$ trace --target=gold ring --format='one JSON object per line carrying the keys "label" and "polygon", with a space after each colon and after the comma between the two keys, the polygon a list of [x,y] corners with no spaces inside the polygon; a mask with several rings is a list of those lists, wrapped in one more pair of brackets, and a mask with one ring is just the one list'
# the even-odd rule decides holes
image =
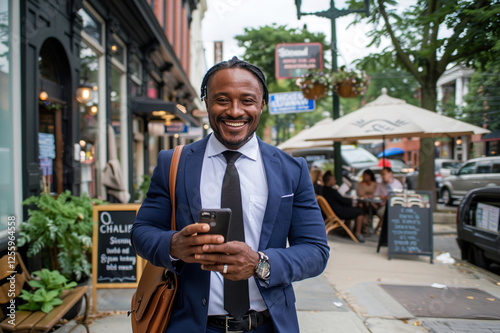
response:
{"label": "gold ring", "polygon": [[225,274],[227,273],[228,265],[226,264],[224,264],[222,273]]}

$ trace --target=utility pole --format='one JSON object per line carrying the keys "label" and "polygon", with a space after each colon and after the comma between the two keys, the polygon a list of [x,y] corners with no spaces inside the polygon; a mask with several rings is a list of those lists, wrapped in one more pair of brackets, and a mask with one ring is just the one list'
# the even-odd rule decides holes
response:
{"label": "utility pole", "polygon": [[[330,0],[330,8],[326,11],[307,13],[301,13],[301,4],[302,0],[294,0],[297,8],[297,17],[300,21],[301,15],[313,15],[330,19],[331,21],[331,42],[332,64],[332,74],[338,70],[337,59],[336,21],[336,19],[351,13],[361,12],[365,12],[367,17],[369,14],[370,0],[364,0],[365,8],[356,10],[346,9],[337,9],[334,5],[334,0]],[[341,142],[334,142],[333,146],[334,148],[334,173],[338,185],[342,185],[342,165],[341,146]],[[340,118],[340,109],[339,96],[332,92],[332,112],[333,120]]]}

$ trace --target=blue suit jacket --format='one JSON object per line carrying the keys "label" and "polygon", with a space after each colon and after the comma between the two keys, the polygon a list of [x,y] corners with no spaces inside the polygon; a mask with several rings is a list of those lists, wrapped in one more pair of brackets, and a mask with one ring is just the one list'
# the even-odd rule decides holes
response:
{"label": "blue suit jacket", "polygon": [[[267,177],[269,193],[266,211],[264,217],[259,247],[269,257],[271,268],[271,275],[268,286],[259,288],[270,312],[276,332],[299,332],[295,305],[295,297],[291,282],[319,275],[324,270],[329,256],[329,251],[323,218],[318,207],[305,160],[292,157],[278,149],[259,140],[259,144]],[[174,310],[167,332],[206,332],[210,281],[210,272],[201,270],[200,264],[176,263],[174,268],[169,256],[171,238],[174,232],[170,230],[171,204],[169,192],[169,171],[173,150],[160,152],[147,196],[138,213],[131,235],[136,252],[156,266],[166,267],[177,272],[179,284]],[[176,212],[177,230],[196,222],[201,208],[200,187],[201,170],[208,137],[184,147],[178,170],[176,193]]]}

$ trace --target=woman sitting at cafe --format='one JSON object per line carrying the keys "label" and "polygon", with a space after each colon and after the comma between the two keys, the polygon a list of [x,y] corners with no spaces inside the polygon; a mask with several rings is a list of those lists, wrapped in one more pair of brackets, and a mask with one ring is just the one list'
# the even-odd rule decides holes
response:
{"label": "woman sitting at cafe", "polygon": [[370,211],[377,213],[378,205],[374,203],[365,202],[361,201],[366,198],[373,199],[373,195],[377,188],[377,184],[374,172],[370,169],[366,169],[362,175],[362,181],[357,184],[357,196],[360,201],[358,206],[363,209],[364,213],[363,226],[363,230],[366,234],[369,229],[369,224],[371,223],[370,216]]}
{"label": "woman sitting at cafe", "polygon": [[369,169],[368,169],[363,172],[362,176],[362,180],[357,186],[357,197],[360,198],[373,198],[373,193],[375,192],[377,185],[375,175],[373,171]]}

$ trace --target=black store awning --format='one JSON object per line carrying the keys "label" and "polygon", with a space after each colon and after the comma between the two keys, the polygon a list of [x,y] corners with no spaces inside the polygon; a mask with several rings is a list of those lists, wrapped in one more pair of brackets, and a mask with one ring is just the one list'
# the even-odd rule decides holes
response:
{"label": "black store awning", "polygon": [[499,141],[500,139],[500,130],[496,130],[482,136],[482,140],[480,141]]}
{"label": "black store awning", "polygon": [[177,103],[166,101],[160,99],[148,98],[131,98],[130,100],[132,113],[140,116],[144,116],[150,118],[154,118],[153,111],[164,111],[175,116],[184,122],[193,125],[191,126],[199,127],[200,125],[199,121],[186,112],[183,106],[178,105]]}

